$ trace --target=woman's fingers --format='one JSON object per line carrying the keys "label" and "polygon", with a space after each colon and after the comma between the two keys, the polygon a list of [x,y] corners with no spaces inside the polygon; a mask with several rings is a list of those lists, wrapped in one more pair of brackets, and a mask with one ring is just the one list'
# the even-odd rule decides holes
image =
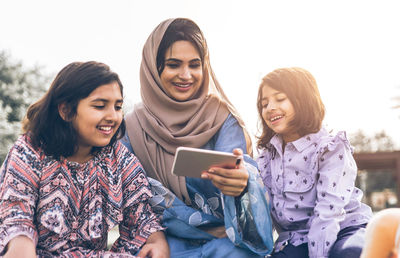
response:
{"label": "woman's fingers", "polygon": [[203,172],[202,177],[203,179],[207,179],[211,180],[214,185],[221,190],[220,191],[226,195],[235,196],[239,196],[247,186],[248,178],[249,176],[247,171],[245,168],[243,160],[243,151],[240,149],[234,149],[233,152],[240,160],[240,163],[234,168],[230,168],[212,167],[207,171]]}

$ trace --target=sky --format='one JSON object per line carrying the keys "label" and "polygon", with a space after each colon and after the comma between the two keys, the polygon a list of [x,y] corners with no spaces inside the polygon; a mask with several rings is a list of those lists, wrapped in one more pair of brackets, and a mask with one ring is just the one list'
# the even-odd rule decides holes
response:
{"label": "sky", "polygon": [[162,20],[174,17],[185,17],[194,20],[202,30],[208,42],[212,67],[222,87],[245,121],[251,135],[257,134],[257,115],[256,104],[257,90],[263,76],[277,68],[295,66],[305,68],[313,74],[317,81],[321,95],[327,111],[324,124],[328,129],[336,131],[344,130],[351,134],[361,129],[369,136],[384,129],[393,139],[400,150],[400,109],[392,109],[397,103],[392,98],[400,95],[400,1],[338,0],[334,1],[316,0],[305,1],[291,0],[274,1],[270,0],[204,0],[200,1],[184,0],[37,0],[0,0],[0,50],[6,50],[14,58],[23,62],[27,67],[37,65],[41,66],[44,73],[54,75],[70,62],[95,60],[106,63],[119,75],[124,85],[125,105],[127,110],[140,101],[139,70],[143,45],[151,32]]}

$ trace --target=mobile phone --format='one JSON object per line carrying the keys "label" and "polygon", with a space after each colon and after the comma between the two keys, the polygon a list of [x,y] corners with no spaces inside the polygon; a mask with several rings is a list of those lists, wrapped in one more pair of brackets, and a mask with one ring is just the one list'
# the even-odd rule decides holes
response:
{"label": "mobile phone", "polygon": [[200,178],[203,171],[206,171],[213,167],[235,168],[240,162],[240,158],[231,153],[218,151],[201,149],[197,148],[183,147],[178,147],[176,151],[172,168],[172,172],[174,175],[192,177],[196,177]]}

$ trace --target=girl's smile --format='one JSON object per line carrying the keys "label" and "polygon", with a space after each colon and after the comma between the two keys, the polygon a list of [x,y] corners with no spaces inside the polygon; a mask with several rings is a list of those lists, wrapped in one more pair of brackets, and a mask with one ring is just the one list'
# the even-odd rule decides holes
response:
{"label": "girl's smile", "polygon": [[[82,157],[90,155],[92,147],[102,147],[108,145],[121,124],[123,118],[122,107],[123,100],[120,88],[118,82],[114,82],[97,87],[88,97],[81,100],[78,105],[76,115],[72,118],[72,123],[78,135],[78,151],[72,156],[80,156]],[[74,157],[69,157],[70,161]]]}
{"label": "girl's smile", "polygon": [[262,90],[262,116],[268,127],[272,129],[275,133],[280,134],[283,138],[285,142],[293,141],[301,137],[295,132],[290,123],[294,118],[296,113],[291,102],[285,93],[276,90],[266,85]]}

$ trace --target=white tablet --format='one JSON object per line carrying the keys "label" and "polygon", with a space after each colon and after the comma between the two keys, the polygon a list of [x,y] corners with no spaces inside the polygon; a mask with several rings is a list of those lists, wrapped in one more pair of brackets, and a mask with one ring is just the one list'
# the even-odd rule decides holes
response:
{"label": "white tablet", "polygon": [[178,147],[176,151],[172,168],[172,174],[180,176],[196,177],[200,178],[203,171],[207,171],[211,167],[220,167],[233,168],[240,163],[240,158],[231,153],[209,150],[202,149],[196,148],[182,147]]}

